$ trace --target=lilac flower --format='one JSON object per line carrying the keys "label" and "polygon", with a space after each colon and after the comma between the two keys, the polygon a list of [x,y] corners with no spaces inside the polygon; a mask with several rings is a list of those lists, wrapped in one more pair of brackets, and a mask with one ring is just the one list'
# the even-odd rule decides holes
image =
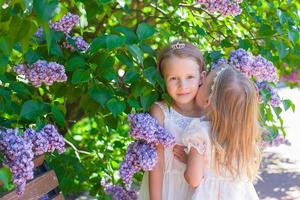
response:
{"label": "lilac flower", "polygon": [[277,77],[275,68],[273,64],[269,61],[264,58],[260,55],[256,56],[254,56],[250,53],[247,52],[243,49],[237,49],[239,50],[232,51],[229,56],[228,63],[232,65],[248,77],[251,78],[251,77],[255,77],[256,81],[261,82],[265,81],[270,82],[277,82]]}
{"label": "lilac flower", "polygon": [[220,58],[220,59],[213,63],[212,63],[210,71],[216,70],[215,69],[219,66],[224,64],[228,64],[228,61],[224,58]]}
{"label": "lilac flower", "polygon": [[47,135],[43,132],[37,132],[30,128],[29,128],[25,130],[23,134],[23,138],[28,142],[31,142],[33,146],[33,148],[32,148],[35,155],[41,155],[45,153],[48,149],[49,143]]}
{"label": "lilac flower", "polygon": [[0,150],[5,155],[6,163],[11,170],[13,177],[13,182],[16,186],[16,191],[18,195],[23,194],[27,180],[31,180],[33,177],[33,166],[34,168],[33,159],[34,156],[32,152],[32,144],[24,141],[21,137],[18,136],[18,129],[9,129],[0,131]]}
{"label": "lilac flower", "polygon": [[53,30],[58,31],[64,32],[65,34],[69,34],[70,32],[77,23],[78,25],[79,20],[79,16],[78,15],[74,15],[70,13],[67,13],[66,15],[61,18],[58,22],[52,23],[50,25]]}
{"label": "lilac flower", "polygon": [[60,154],[64,152],[65,150],[64,145],[65,147],[65,142],[63,136],[59,134],[58,130],[57,129],[54,125],[50,124],[45,125],[43,128],[40,132],[42,135],[45,134],[49,143],[47,151],[50,152],[54,152],[52,151],[57,150]]}
{"label": "lilac flower", "polygon": [[101,182],[102,187],[103,187],[106,194],[108,195],[112,195],[112,199],[115,200],[136,200],[138,199],[136,191],[131,190],[127,190],[122,187],[118,185],[114,185],[110,183],[106,183],[108,182],[104,179],[102,179]]}
{"label": "lilac flower", "polygon": [[164,129],[164,128],[159,125],[158,121],[146,113],[138,113],[138,114],[131,115],[133,114],[128,115],[128,117],[130,125],[130,131],[129,133],[133,138],[146,141],[148,143],[161,144],[165,147],[167,147],[171,146],[175,144],[175,137]]}
{"label": "lilac flower", "polygon": [[207,11],[211,13],[218,12],[225,16],[230,16],[228,15],[236,16],[240,14],[241,12],[241,8],[240,10],[239,4],[242,3],[242,0],[198,0],[198,3],[204,6],[207,10]]}
{"label": "lilac flower", "polygon": [[84,52],[89,48],[89,44],[80,36],[74,36],[73,38],[72,36],[72,41],[73,39],[75,43],[75,47],[67,42],[63,42],[62,46],[67,49],[68,49],[72,52],[73,52],[77,49]]}
{"label": "lilac flower", "polygon": [[281,101],[281,100],[278,94],[273,87],[266,82],[257,82],[256,84],[260,92],[260,96],[264,95],[263,94],[263,91],[267,92],[270,95],[269,100],[270,104],[273,106],[278,107],[280,105]]}
{"label": "lilac flower", "polygon": [[43,29],[40,27],[39,26],[37,33],[36,31],[35,36],[38,38],[42,38],[42,37],[44,33],[43,34]]}
{"label": "lilac flower", "polygon": [[63,82],[67,80],[67,75],[66,77],[64,66],[59,64],[55,62],[48,62],[44,60],[38,60],[38,61],[34,63],[29,67],[28,65],[24,64],[20,64],[15,66],[15,72],[20,75],[25,75],[25,78],[29,80],[32,84],[33,86],[38,87],[42,85],[43,82],[47,85],[51,85],[55,82]]}
{"label": "lilac flower", "polygon": [[283,81],[287,81],[293,83],[300,83],[300,81],[299,70],[295,70],[297,71],[293,71],[291,74],[282,76],[281,79]]}

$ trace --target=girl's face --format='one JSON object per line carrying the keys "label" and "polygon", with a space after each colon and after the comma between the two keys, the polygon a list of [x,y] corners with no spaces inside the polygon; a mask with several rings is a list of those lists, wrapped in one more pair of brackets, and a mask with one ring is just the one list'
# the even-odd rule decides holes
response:
{"label": "girl's face", "polygon": [[173,57],[167,59],[163,61],[164,66],[162,70],[162,73],[165,81],[168,94],[172,97],[173,101],[179,104],[186,104],[191,103],[194,99],[197,93],[200,82],[200,68],[198,64],[194,59],[188,58]]}
{"label": "girl's face", "polygon": [[199,88],[196,97],[196,103],[199,107],[205,111],[209,105],[210,103],[209,94],[210,96],[210,91],[212,83],[214,76],[214,74],[213,73],[209,73],[206,78],[203,79],[203,83]]}

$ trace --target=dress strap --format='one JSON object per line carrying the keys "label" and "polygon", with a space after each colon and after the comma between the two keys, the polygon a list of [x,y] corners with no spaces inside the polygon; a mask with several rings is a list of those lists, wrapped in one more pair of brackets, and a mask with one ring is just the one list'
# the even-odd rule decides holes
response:
{"label": "dress strap", "polygon": [[167,117],[169,114],[170,110],[165,103],[161,102],[155,102],[155,104],[159,106],[161,109],[165,117]]}

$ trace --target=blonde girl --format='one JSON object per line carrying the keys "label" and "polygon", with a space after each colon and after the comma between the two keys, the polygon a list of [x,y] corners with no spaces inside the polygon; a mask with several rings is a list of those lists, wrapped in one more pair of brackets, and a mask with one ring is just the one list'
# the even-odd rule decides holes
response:
{"label": "blonde girl", "polygon": [[217,69],[208,74],[202,85],[199,89],[196,99],[197,104],[201,107],[204,112],[206,120],[193,120],[187,129],[186,137],[183,138],[183,142],[187,149],[188,154],[187,161],[187,167],[184,173],[184,176],[187,182],[191,187],[196,188],[192,198],[194,200],[257,200],[258,196],[253,186],[252,182],[256,177],[258,172],[260,161],[259,140],[258,105],[258,97],[256,89],[252,81],[251,81],[237,70],[229,65],[220,65]]}
{"label": "blonde girl", "polygon": [[[162,126],[175,136],[176,144],[182,144],[182,139],[185,133],[185,129],[190,123],[195,118],[199,119],[201,113],[199,108],[195,103],[195,99],[202,77],[205,76],[204,67],[204,63],[202,55],[198,48],[191,43],[179,41],[175,41],[161,52],[158,61],[158,69],[164,79],[167,91],[172,100],[171,105],[167,105],[164,101],[154,103],[150,111],[150,114],[157,119]],[[183,176],[186,165],[183,163],[175,159],[171,148],[164,149],[160,146],[157,146],[158,156],[158,162],[153,170],[145,173],[142,183],[139,195],[139,199],[144,200],[178,200],[191,198],[192,192],[192,188],[188,186]]]}

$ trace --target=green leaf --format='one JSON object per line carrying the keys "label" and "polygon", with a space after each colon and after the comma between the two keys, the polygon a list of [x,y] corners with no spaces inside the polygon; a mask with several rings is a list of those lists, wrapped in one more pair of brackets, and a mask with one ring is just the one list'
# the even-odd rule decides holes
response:
{"label": "green leaf", "polygon": [[126,106],[124,102],[119,100],[115,98],[113,98],[109,100],[108,101],[106,104],[106,105],[111,112],[112,112],[113,116],[115,116],[115,117],[119,114],[120,114],[124,111]]}
{"label": "green leaf", "polygon": [[12,178],[12,174],[9,168],[7,167],[4,167],[0,168],[0,182],[1,180],[5,189],[8,189],[9,185],[9,182],[10,184]]}
{"label": "green leaf", "polygon": [[136,57],[136,59],[140,65],[141,64],[143,63],[143,53],[140,48],[136,45],[135,44],[133,45],[126,45],[126,46],[131,54],[132,54],[135,59]]}
{"label": "green leaf", "polygon": [[139,76],[136,70],[134,69],[130,69],[126,71],[125,76],[125,82],[128,83],[132,83],[136,81],[139,77]]}
{"label": "green leaf", "polygon": [[1,56],[3,57],[0,57],[0,74],[2,74],[5,70],[5,69],[9,62],[9,58],[5,56]]}
{"label": "green leaf", "polygon": [[291,30],[289,30],[288,33],[288,37],[291,42],[295,45],[299,39],[299,32]]}
{"label": "green leaf", "polygon": [[158,97],[158,94],[155,92],[151,92],[149,95],[141,96],[140,100],[141,102],[142,107],[144,112],[148,111],[155,101],[157,101]]}
{"label": "green leaf", "polygon": [[202,36],[205,36],[206,34],[205,30],[199,26],[197,24],[196,29],[197,33]]}
{"label": "green leaf", "polygon": [[129,28],[124,26],[117,26],[112,29],[118,32],[123,33],[126,37],[126,44],[133,44],[138,42],[138,38],[136,34]]}
{"label": "green leaf", "polygon": [[232,45],[228,39],[225,39],[221,41],[221,46],[224,47],[231,47]]}
{"label": "green leaf", "polygon": [[56,0],[33,0],[33,7],[35,11],[37,16],[40,20],[48,22],[50,20],[51,20],[55,13],[56,8],[57,10],[58,5],[58,1]]}
{"label": "green leaf", "polygon": [[146,39],[154,34],[156,30],[151,26],[149,24],[142,22],[144,23],[140,23],[137,28],[137,31],[136,32],[139,39],[141,41]]}
{"label": "green leaf", "polygon": [[280,41],[276,43],[276,49],[278,52],[280,60],[281,59],[285,58],[288,54],[289,53],[289,49],[287,45],[284,45],[286,44],[282,41]]}
{"label": "green leaf", "polygon": [[25,58],[28,64],[32,64],[41,58],[41,55],[40,54],[36,52],[31,49],[30,49],[26,52],[25,57]]}
{"label": "green leaf", "polygon": [[295,107],[294,103],[290,100],[289,99],[285,99],[284,101],[283,99],[284,110],[286,111],[290,108],[292,108],[293,112],[295,112]]}
{"label": "green leaf", "polygon": [[47,104],[34,100],[27,100],[23,105],[20,114],[21,117],[26,119],[29,120],[33,121],[37,119],[37,118],[42,116],[48,113],[49,113],[50,108],[49,107]]}
{"label": "green leaf", "polygon": [[108,35],[106,38],[106,46],[109,50],[119,47],[123,44],[125,43],[125,37],[116,35]]}
{"label": "green leaf", "polygon": [[103,107],[109,98],[110,100],[113,96],[113,92],[109,89],[103,85],[98,85],[98,86],[91,88],[88,92],[89,96],[93,99]]}
{"label": "green leaf", "polygon": [[251,48],[252,45],[251,44],[249,40],[247,39],[239,39],[239,47],[244,49],[247,50],[250,48]]}
{"label": "green leaf", "polygon": [[0,53],[1,51],[4,55],[9,57],[10,53],[12,49],[11,45],[9,45],[8,40],[6,37],[1,36],[0,39]]}
{"label": "green leaf", "polygon": [[131,58],[125,54],[117,54],[117,58],[121,61],[121,63],[128,66],[129,67],[133,67],[133,63],[132,58]]}
{"label": "green leaf", "polygon": [[72,81],[71,79],[72,84],[77,84],[89,81],[91,79],[90,72],[87,70],[81,69],[79,69],[75,71],[72,76]]}
{"label": "green leaf", "polygon": [[264,24],[263,24],[262,25],[259,30],[259,35],[264,36],[271,36],[276,32],[272,29],[273,28],[268,25]]}
{"label": "green leaf", "polygon": [[85,66],[85,61],[84,57],[80,56],[73,56],[75,57],[71,57],[68,61],[67,66],[65,68],[66,71],[72,71],[74,70]]}
{"label": "green leaf", "polygon": [[23,83],[17,82],[14,82],[10,83],[9,87],[16,92],[18,93],[16,94],[19,94],[25,97],[26,98],[30,97],[32,94],[30,90],[29,91],[28,86]]}
{"label": "green leaf", "polygon": [[53,116],[55,121],[59,126],[63,127],[65,124],[65,120],[64,113],[60,110],[59,109],[56,105],[52,105],[51,108],[51,112]]}
{"label": "green leaf", "polygon": [[127,102],[131,107],[136,108],[140,108],[141,107],[139,102],[136,100],[132,98],[128,98],[127,101]]}
{"label": "green leaf", "polygon": [[152,56],[156,56],[156,55],[155,51],[151,48],[151,46],[145,44],[141,44],[140,46],[143,52],[147,53]]}
{"label": "green leaf", "polygon": [[215,61],[220,60],[218,59],[222,58],[223,54],[222,55],[221,51],[214,51],[209,54],[211,55],[209,55],[212,60]]}
{"label": "green leaf", "polygon": [[106,39],[107,35],[102,35],[100,36],[99,36],[93,40],[89,49],[89,51],[93,53],[99,50],[100,49],[106,49]]}
{"label": "green leaf", "polygon": [[157,70],[155,67],[149,67],[145,68],[144,72],[144,76],[152,83],[154,84],[156,82],[156,78]]}

